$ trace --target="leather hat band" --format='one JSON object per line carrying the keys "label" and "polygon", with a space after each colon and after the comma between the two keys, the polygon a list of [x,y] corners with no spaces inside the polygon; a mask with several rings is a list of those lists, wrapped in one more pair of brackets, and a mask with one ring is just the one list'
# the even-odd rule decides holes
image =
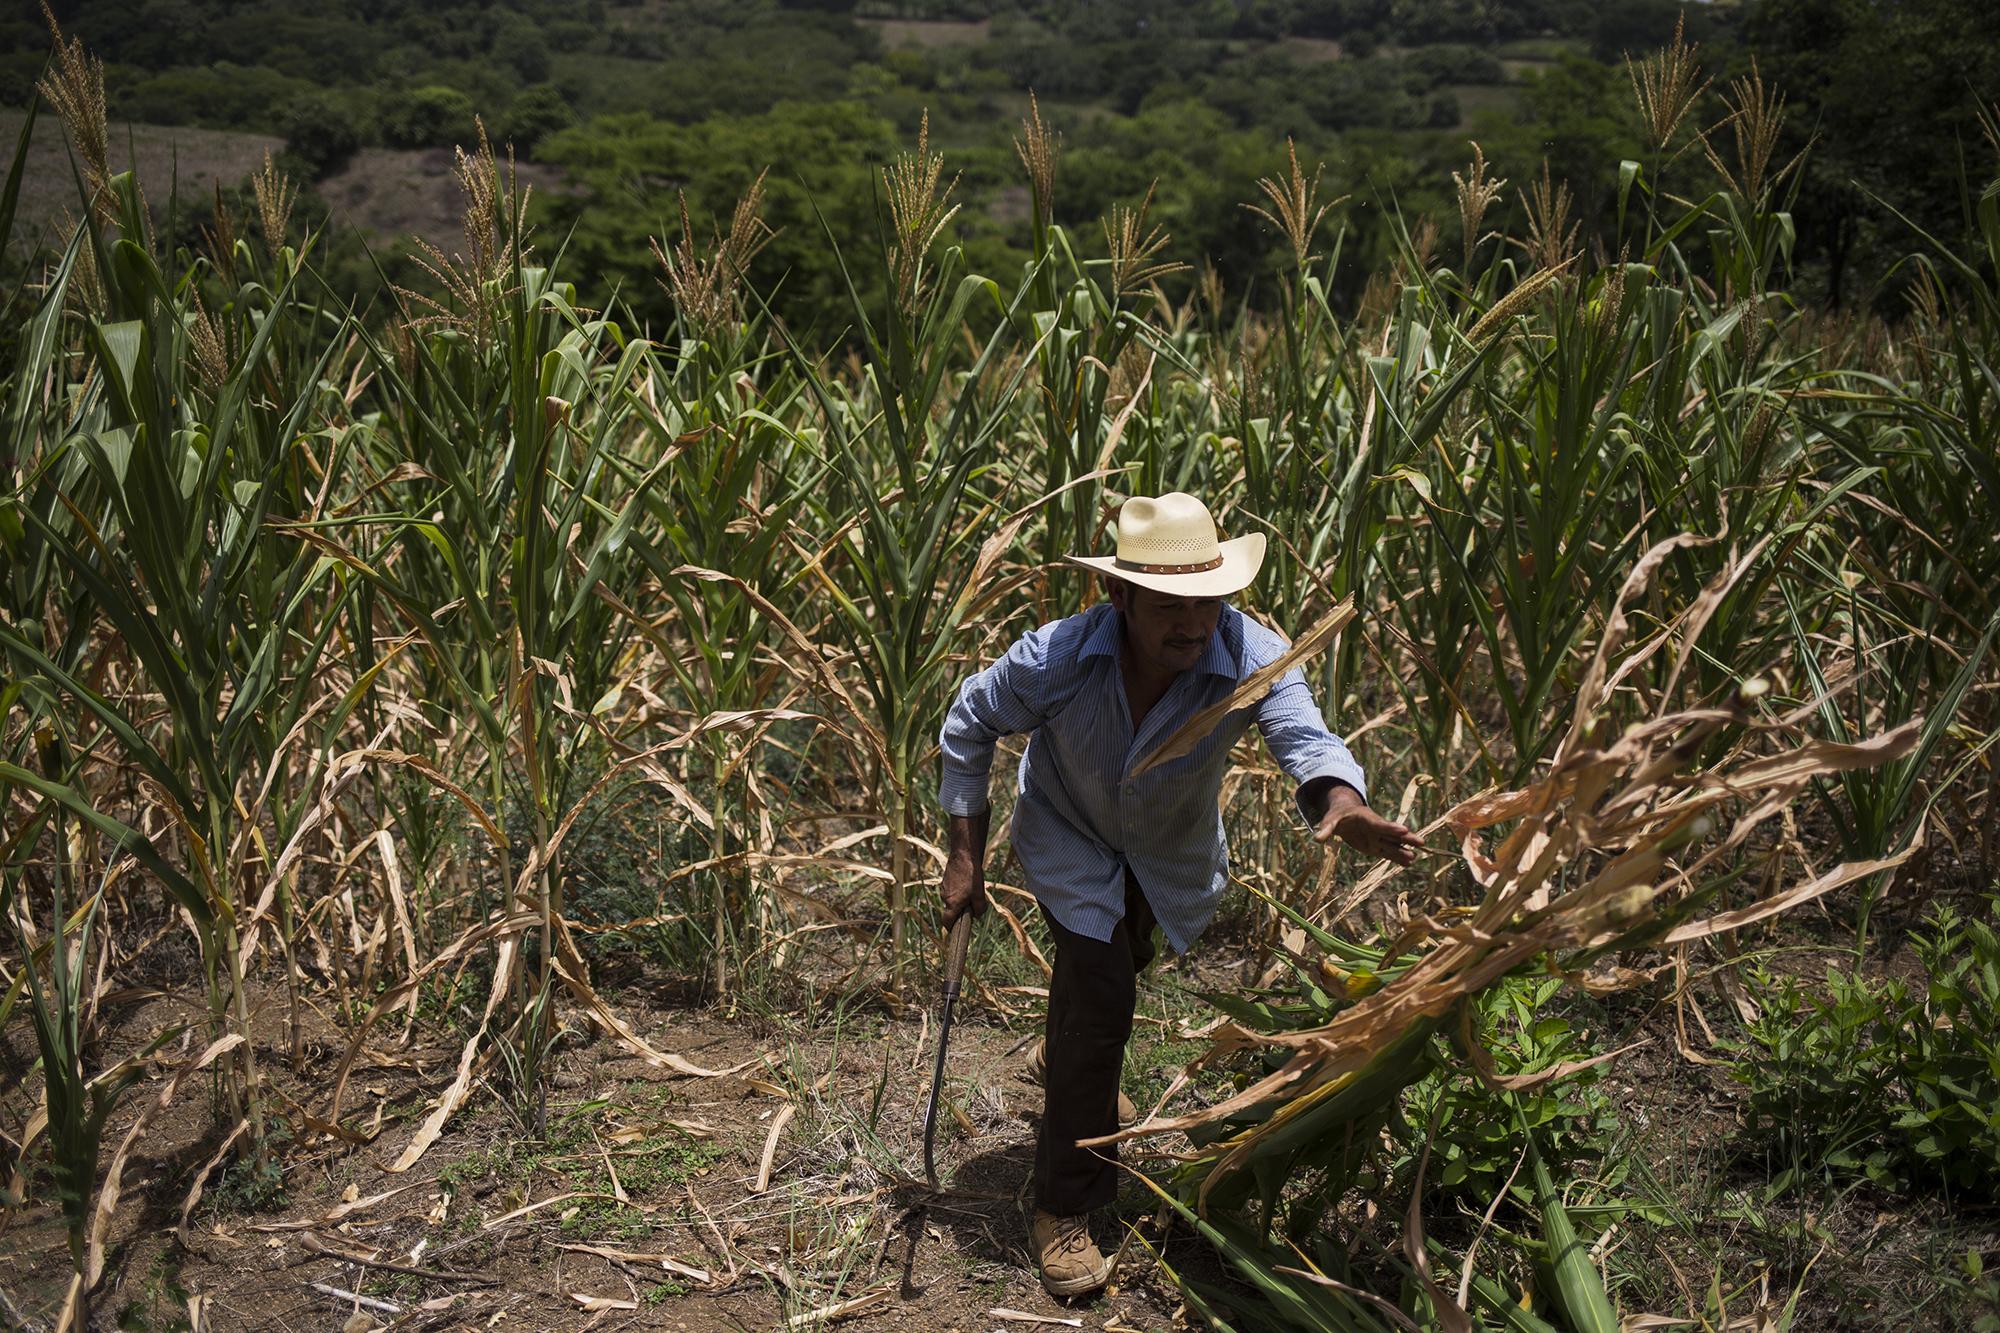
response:
{"label": "leather hat band", "polygon": [[1115,566],[1120,569],[1150,575],[1177,575],[1212,571],[1221,567],[1225,561],[1219,553],[1215,558],[1205,562],[1190,564],[1152,564],[1130,561],[1118,556],[1114,560]]}

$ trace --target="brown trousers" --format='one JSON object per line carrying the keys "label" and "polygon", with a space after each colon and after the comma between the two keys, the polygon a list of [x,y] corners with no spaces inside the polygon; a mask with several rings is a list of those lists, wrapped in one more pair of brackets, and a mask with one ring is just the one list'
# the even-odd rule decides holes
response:
{"label": "brown trousers", "polygon": [[1037,1147],[1034,1184],[1037,1207],[1067,1217],[1110,1205],[1117,1191],[1116,1147],[1079,1148],[1076,1141],[1117,1131],[1117,1101],[1125,1047],[1133,1028],[1137,977],[1153,960],[1155,918],[1140,886],[1128,869],[1125,887],[1125,914],[1106,943],[1069,932],[1043,910],[1055,947],[1045,1034],[1044,1112]]}

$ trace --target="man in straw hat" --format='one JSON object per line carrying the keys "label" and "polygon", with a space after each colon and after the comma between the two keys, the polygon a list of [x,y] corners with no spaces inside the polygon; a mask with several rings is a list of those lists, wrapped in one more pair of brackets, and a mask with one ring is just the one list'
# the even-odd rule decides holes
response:
{"label": "man in straw hat", "polygon": [[1095,1291],[1107,1281],[1110,1264],[1089,1235],[1089,1214],[1116,1196],[1116,1152],[1077,1146],[1136,1117],[1118,1087],[1136,1001],[1136,976],[1153,959],[1156,923],[1176,952],[1185,952],[1210,921],[1229,878],[1218,797],[1234,744],[1254,721],[1281,767],[1298,783],[1296,805],[1321,843],[1340,838],[1367,854],[1409,864],[1418,840],[1408,828],[1368,809],[1362,772],[1339,737],[1329,732],[1298,667],[1286,672],[1263,697],[1231,713],[1190,752],[1134,777],[1132,767],[1200,709],[1228,698],[1245,678],[1283,653],[1285,640],[1225,603],[1255,579],[1266,551],[1262,534],[1220,542],[1208,509],[1192,495],[1129,498],[1118,514],[1116,556],[1067,558],[1108,578],[1109,602],[1027,633],[996,663],[966,680],[943,725],[941,800],[950,821],[950,851],[941,887],[946,924],[984,911],[989,773],[998,736],[1029,733],[1010,838],[1027,882],[1042,908],[1055,948],[1044,1039],[1035,1056],[1046,1092],[1034,1177],[1036,1208],[1030,1236],[1047,1290],[1061,1297]]}

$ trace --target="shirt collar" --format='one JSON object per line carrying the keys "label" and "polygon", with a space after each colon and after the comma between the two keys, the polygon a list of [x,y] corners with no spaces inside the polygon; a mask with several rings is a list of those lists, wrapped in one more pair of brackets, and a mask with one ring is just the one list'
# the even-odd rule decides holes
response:
{"label": "shirt collar", "polygon": [[[1240,658],[1237,648],[1241,640],[1241,613],[1233,607],[1225,605],[1204,652],[1194,669],[1200,673],[1225,677],[1233,681],[1241,676]],[[1078,652],[1079,660],[1101,655],[1116,658],[1123,628],[1116,608],[1104,602],[1097,609],[1099,618],[1086,637]]]}
{"label": "shirt collar", "polygon": [[1211,636],[1202,658],[1195,669],[1206,674],[1222,676],[1234,681],[1241,676],[1240,658],[1236,648],[1241,642],[1242,614],[1233,607],[1224,605],[1215,631]]}
{"label": "shirt collar", "polygon": [[1121,634],[1121,621],[1115,607],[1106,601],[1094,609],[1099,618],[1086,637],[1078,653],[1079,658],[1106,656],[1116,657]]}

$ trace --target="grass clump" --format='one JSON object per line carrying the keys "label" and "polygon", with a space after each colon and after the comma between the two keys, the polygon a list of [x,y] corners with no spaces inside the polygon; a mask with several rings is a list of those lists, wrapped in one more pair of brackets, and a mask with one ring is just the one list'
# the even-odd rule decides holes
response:
{"label": "grass clump", "polygon": [[[552,1193],[569,1192],[580,1196],[550,1215],[565,1237],[634,1239],[651,1233],[655,1225],[644,1207],[663,1199],[691,1178],[704,1173],[726,1155],[726,1150],[676,1129],[644,1126],[608,1130],[598,1124],[609,1103],[592,1100],[553,1117],[543,1138],[507,1137],[461,1156],[440,1169],[438,1180],[449,1192],[491,1196],[484,1211],[494,1214],[510,1211]],[[473,1215],[469,1209],[459,1215],[469,1222]],[[630,1204],[617,1198],[621,1188]]]}

